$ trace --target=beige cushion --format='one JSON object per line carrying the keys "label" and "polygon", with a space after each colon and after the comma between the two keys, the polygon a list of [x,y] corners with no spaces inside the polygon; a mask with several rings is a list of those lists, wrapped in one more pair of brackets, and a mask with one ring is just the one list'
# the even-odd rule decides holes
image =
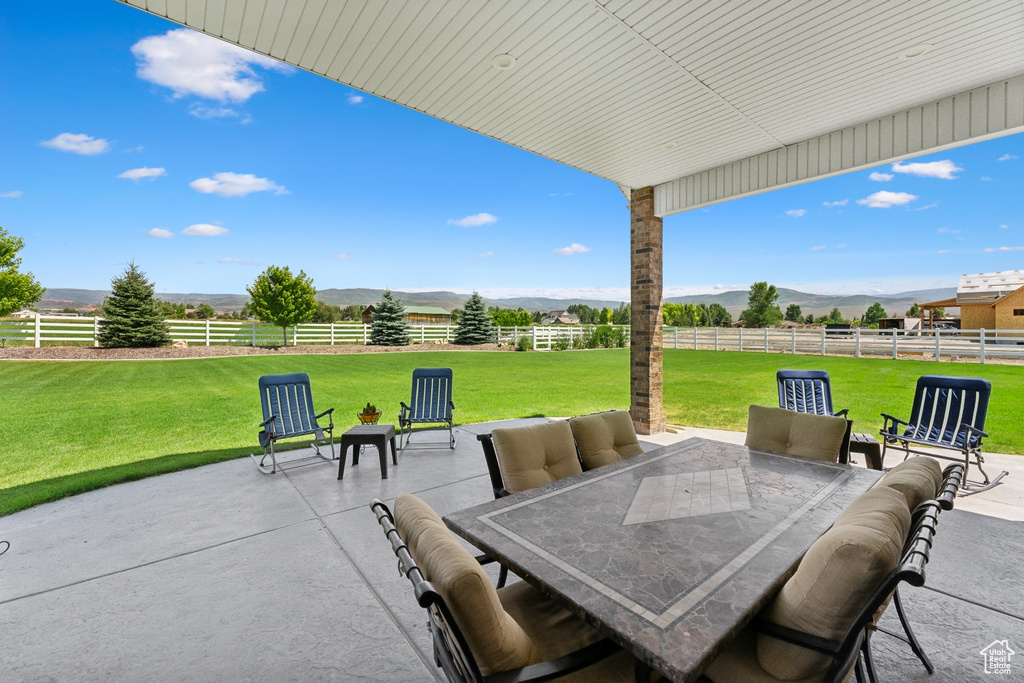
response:
{"label": "beige cushion", "polygon": [[550,422],[518,428],[495,429],[491,434],[506,491],[513,493],[529,489],[582,472],[571,430],[567,422],[562,419]]}
{"label": "beige cushion", "polygon": [[568,421],[585,470],[593,469],[641,454],[643,450],[638,441],[629,413],[624,411],[611,411],[572,418]]}
{"label": "beige cushion", "polygon": [[[802,559],[796,572],[762,614],[763,618],[794,629],[836,641],[844,636],[871,594],[899,562],[910,521],[910,513],[902,496],[880,488],[862,494],[836,524],[815,542]],[[757,639],[757,659],[762,668],[776,678],[788,680],[805,678],[823,672],[829,663],[828,656],[760,634]]]}
{"label": "beige cushion", "polygon": [[837,463],[846,431],[847,423],[846,418],[799,413],[780,408],[751,405],[748,412],[748,421],[745,445],[759,450],[833,462]]}
{"label": "beige cushion", "polygon": [[[780,683],[781,679],[771,675],[762,668],[757,657],[757,633],[755,627],[749,627],[741,632],[716,658],[705,671],[703,675],[714,683]],[[821,683],[824,671],[807,677],[790,679],[788,683]],[[842,681],[849,681],[853,673],[852,669]]]}
{"label": "beige cushion", "polygon": [[893,468],[882,477],[878,485],[888,487],[897,490],[905,496],[908,505],[912,511],[923,501],[934,499],[937,495],[942,483],[942,470],[939,464],[932,458],[920,456],[916,456],[905,461]]}
{"label": "beige cushion", "polygon": [[[425,503],[414,495],[404,494],[395,501],[394,514],[396,527],[425,578],[431,582],[443,597],[465,638],[475,660],[483,675],[509,670],[566,655],[601,639],[597,631],[525,582],[520,581],[497,591],[480,565],[449,531],[439,516]],[[574,683],[597,680],[627,683],[634,680],[635,660],[623,651],[572,675],[555,680]]]}

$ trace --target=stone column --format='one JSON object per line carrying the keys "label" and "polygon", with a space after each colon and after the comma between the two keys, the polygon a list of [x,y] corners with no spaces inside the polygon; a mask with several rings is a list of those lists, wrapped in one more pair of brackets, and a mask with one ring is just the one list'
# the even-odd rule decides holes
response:
{"label": "stone column", "polygon": [[665,417],[662,401],[662,325],[661,310],[663,283],[663,220],[654,214],[654,198],[652,186],[632,190],[630,200],[631,226],[631,339],[630,361],[631,415],[635,430],[641,434],[657,434],[665,431]]}

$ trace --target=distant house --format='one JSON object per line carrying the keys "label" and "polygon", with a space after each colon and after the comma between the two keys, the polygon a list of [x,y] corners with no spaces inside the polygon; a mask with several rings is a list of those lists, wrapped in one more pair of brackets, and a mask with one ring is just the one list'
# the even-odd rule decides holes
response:
{"label": "distant house", "polygon": [[911,330],[920,329],[921,323],[921,318],[913,317],[894,317],[890,318],[883,318],[878,320],[878,329],[884,330],[887,329],[900,329]]}
{"label": "distant house", "polygon": [[552,311],[542,318],[540,325],[580,325],[580,320],[578,316],[562,309],[561,311]]}
{"label": "distant house", "polygon": [[[405,319],[412,325],[451,325],[451,313],[442,308],[437,307],[405,306]],[[366,308],[362,314],[362,320],[363,324],[373,324],[372,314],[376,311],[375,307],[371,305]]]}
{"label": "distant house", "polygon": [[17,318],[24,318],[22,319],[34,318],[37,314],[36,312],[28,309],[23,309],[10,315],[10,317]]}
{"label": "distant house", "polygon": [[928,314],[928,322],[925,327],[932,327],[934,308],[959,307],[961,312],[961,329],[995,329],[1024,330],[1024,270],[990,273],[966,274],[961,277],[955,298],[922,304],[921,308]]}

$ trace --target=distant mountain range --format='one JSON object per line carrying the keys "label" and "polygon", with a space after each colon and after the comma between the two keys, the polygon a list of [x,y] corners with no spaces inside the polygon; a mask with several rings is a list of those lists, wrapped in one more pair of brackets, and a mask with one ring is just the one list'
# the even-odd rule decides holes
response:
{"label": "distant mountain range", "polygon": [[[956,297],[956,288],[951,288],[910,291],[888,295],[856,295],[842,296],[814,294],[779,288],[779,305],[784,311],[792,302],[800,305],[803,314],[825,315],[838,306],[845,317],[861,316],[871,304],[877,301],[892,315],[902,315],[914,304]],[[65,307],[88,311],[100,305],[109,292],[102,290],[52,288],[46,290],[45,298],[36,306],[43,311],[59,311]],[[484,299],[487,304],[508,308],[523,308],[530,311],[544,311],[561,310],[574,303],[581,303],[593,307],[617,307],[620,301],[534,297],[516,297],[500,299]],[[248,295],[231,294],[177,293],[156,293],[158,298],[176,303],[208,304],[220,313],[240,309],[249,299]],[[406,292],[394,291],[395,295],[409,306],[435,306],[450,310],[461,307],[468,296],[448,291],[420,292]],[[720,303],[735,317],[747,306],[747,290],[736,290],[713,294],[704,294],[667,298],[665,302],[705,304]],[[318,291],[318,299],[333,305],[369,305],[381,299],[382,289],[326,289]]]}

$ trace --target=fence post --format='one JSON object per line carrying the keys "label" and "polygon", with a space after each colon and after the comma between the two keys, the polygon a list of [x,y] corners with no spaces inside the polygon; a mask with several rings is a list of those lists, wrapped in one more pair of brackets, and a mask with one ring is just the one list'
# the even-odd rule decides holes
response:
{"label": "fence post", "polygon": [[252,347],[256,347],[257,343],[256,338],[256,322],[252,320],[251,327],[251,339]]}
{"label": "fence post", "polygon": [[742,352],[743,350],[743,328],[739,326],[738,331],[739,332],[738,339],[738,350]]}
{"label": "fence post", "polygon": [[537,331],[538,327],[534,326],[532,329],[532,336],[533,348],[534,350],[538,350],[537,345]]}
{"label": "fence post", "polygon": [[425,342],[425,326],[420,325],[421,329],[420,340],[421,344]]}
{"label": "fence post", "polygon": [[940,335],[940,331],[939,327],[934,329],[935,343],[935,361],[940,361],[940,352],[941,346]]}
{"label": "fence post", "polygon": [[860,328],[856,328],[856,346],[855,357],[860,359],[861,355],[861,332]]}
{"label": "fence post", "polygon": [[823,327],[821,337],[821,350],[820,352],[821,356],[825,356],[826,352],[826,335],[827,331],[825,327]]}
{"label": "fence post", "polygon": [[898,332],[897,328],[893,328],[892,356],[892,359],[895,360],[897,359],[898,348],[897,341],[897,332]]}
{"label": "fence post", "polygon": [[34,344],[35,348],[39,348],[41,345],[41,317],[39,312],[35,313],[34,330]]}
{"label": "fence post", "polygon": [[980,363],[983,364],[985,363],[985,328],[980,328]]}
{"label": "fence post", "polygon": [[717,351],[719,350],[719,329],[716,325],[715,329],[715,333],[714,350]]}
{"label": "fence post", "polygon": [[450,325],[446,325],[446,329],[445,338],[446,343],[450,343],[451,339],[451,327]]}
{"label": "fence post", "polygon": [[767,328],[764,328],[764,352],[767,353],[768,351],[768,332],[769,328],[765,327]]}
{"label": "fence post", "polygon": [[678,331],[679,331],[678,327],[674,327],[674,336],[673,347],[674,349],[678,349]]}
{"label": "fence post", "polygon": [[93,343],[94,347],[99,347],[99,338],[98,340],[99,332],[99,318],[94,316],[94,336]]}
{"label": "fence post", "polygon": [[694,342],[693,349],[696,350],[698,349],[698,330],[699,328],[695,326],[693,329],[694,331]]}
{"label": "fence post", "polygon": [[335,345],[335,324],[333,321],[330,325],[330,345]]}
{"label": "fence post", "polygon": [[205,325],[205,345],[210,347],[210,320],[206,318]]}
{"label": "fence post", "polygon": [[363,344],[366,345],[368,344],[368,338],[369,326],[364,323],[362,326],[363,328]]}
{"label": "fence post", "polygon": [[796,327],[791,328],[792,335],[791,350],[792,355],[796,354]]}

